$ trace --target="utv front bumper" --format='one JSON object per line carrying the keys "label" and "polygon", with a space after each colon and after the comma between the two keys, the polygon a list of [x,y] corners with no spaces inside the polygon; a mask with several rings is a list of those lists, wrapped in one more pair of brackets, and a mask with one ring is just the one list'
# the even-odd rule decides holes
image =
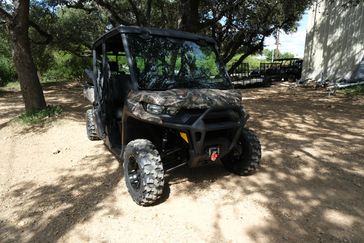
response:
{"label": "utv front bumper", "polygon": [[192,109],[181,111],[176,117],[163,117],[163,126],[178,130],[180,132],[187,134],[187,140],[185,140],[189,145],[189,159],[188,163],[190,167],[196,167],[206,162],[211,160],[210,155],[212,149],[218,151],[218,156],[222,157],[229,153],[238,141],[242,128],[245,126],[248,116],[241,107],[221,107],[219,108],[211,108],[203,110],[198,109],[194,110]]}

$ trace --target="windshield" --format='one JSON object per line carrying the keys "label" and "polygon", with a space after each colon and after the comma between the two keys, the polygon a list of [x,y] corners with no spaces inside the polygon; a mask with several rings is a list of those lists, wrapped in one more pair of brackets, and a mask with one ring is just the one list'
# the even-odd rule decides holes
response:
{"label": "windshield", "polygon": [[133,59],[137,81],[140,89],[157,90],[161,90],[179,88],[208,88],[225,89],[230,88],[230,82],[223,67],[219,61],[213,44],[202,41],[197,42],[186,40],[173,38],[145,35],[129,35],[128,40],[130,52]]}

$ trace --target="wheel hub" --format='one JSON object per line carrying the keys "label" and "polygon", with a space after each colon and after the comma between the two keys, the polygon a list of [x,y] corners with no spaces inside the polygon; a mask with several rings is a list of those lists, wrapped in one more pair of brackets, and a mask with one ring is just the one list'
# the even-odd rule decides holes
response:
{"label": "wheel hub", "polygon": [[138,190],[140,187],[141,181],[140,170],[139,166],[134,157],[130,157],[129,159],[128,168],[128,176],[130,183],[135,190]]}

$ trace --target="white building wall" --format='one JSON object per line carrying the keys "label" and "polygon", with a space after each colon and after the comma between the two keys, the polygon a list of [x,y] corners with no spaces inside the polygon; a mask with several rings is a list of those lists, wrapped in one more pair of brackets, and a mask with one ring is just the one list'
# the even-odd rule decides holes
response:
{"label": "white building wall", "polygon": [[364,2],[355,7],[347,8],[342,7],[342,0],[335,1],[330,4],[331,0],[317,0],[310,9],[305,48],[303,71],[303,79],[309,79],[318,80],[321,76],[325,79],[334,80],[347,79],[364,78]]}

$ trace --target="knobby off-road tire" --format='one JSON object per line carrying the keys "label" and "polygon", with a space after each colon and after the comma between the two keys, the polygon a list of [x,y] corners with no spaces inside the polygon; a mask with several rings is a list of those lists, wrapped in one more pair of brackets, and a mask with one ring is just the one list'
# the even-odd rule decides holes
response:
{"label": "knobby off-road tire", "polygon": [[123,165],[124,169],[124,176],[127,188],[132,198],[138,205],[147,206],[154,204],[161,196],[163,192],[164,182],[164,171],[160,156],[154,145],[149,140],[141,139],[137,139],[128,143],[125,149],[124,156],[124,161]]}
{"label": "knobby off-road tire", "polygon": [[90,109],[86,111],[86,127],[87,135],[88,139],[92,141],[99,140],[101,139],[97,136],[96,127],[93,120],[93,113],[92,109]]}
{"label": "knobby off-road tire", "polygon": [[222,158],[222,162],[225,168],[230,172],[240,175],[249,175],[255,172],[258,167],[260,163],[261,155],[261,146],[259,141],[255,133],[251,130],[247,129],[243,129],[240,137],[234,149],[226,157]]}

